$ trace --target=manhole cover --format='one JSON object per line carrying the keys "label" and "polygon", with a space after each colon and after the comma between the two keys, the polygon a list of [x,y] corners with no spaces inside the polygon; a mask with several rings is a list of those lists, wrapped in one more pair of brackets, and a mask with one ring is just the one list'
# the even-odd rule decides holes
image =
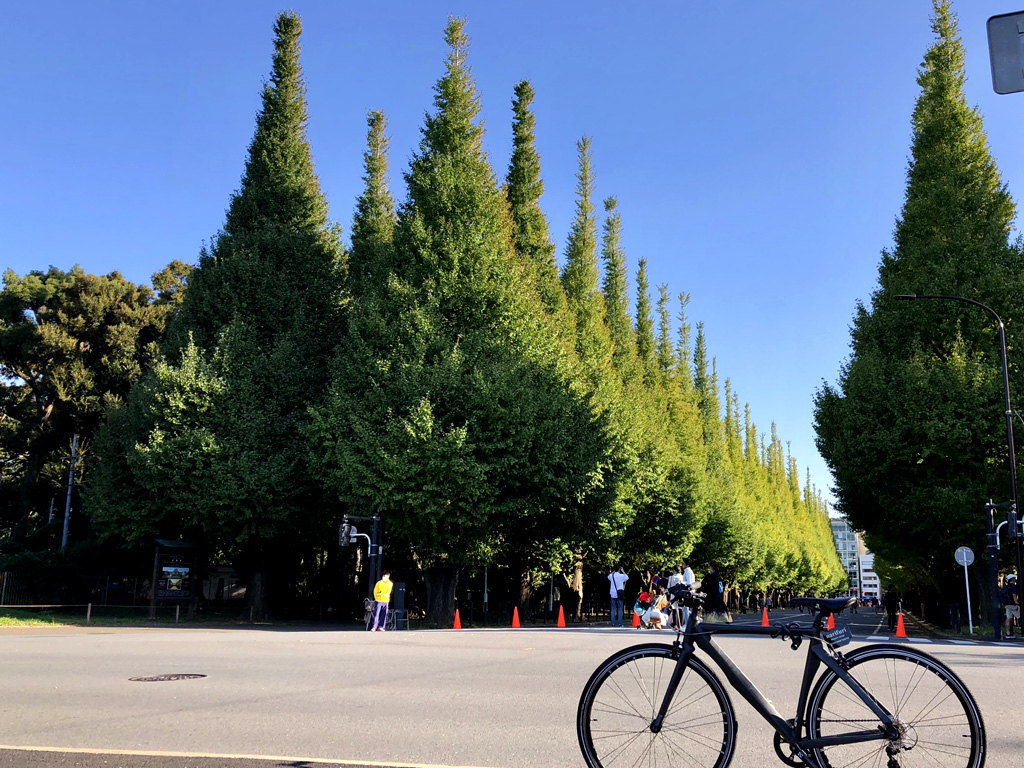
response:
{"label": "manhole cover", "polygon": [[205,678],[206,674],[192,674],[186,673],[184,674],[168,674],[140,677],[136,677],[130,678],[130,681],[143,682],[157,682],[168,681],[187,680]]}

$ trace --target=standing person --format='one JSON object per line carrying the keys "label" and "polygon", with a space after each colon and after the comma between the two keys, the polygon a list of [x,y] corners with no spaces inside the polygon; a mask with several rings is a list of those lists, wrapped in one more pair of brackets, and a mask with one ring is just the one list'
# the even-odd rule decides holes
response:
{"label": "standing person", "polygon": [[1021,616],[1019,589],[1016,574],[1011,574],[1006,577],[1006,584],[1000,592],[1000,597],[1001,601],[1005,607],[1005,632],[1004,637],[1011,639],[1015,637],[1013,633],[1013,620],[1016,619],[1019,625]]}
{"label": "standing person", "polygon": [[695,583],[695,578],[694,573],[691,567],[691,561],[687,558],[683,558],[682,563],[683,568],[682,575],[682,583],[692,590]]}
{"label": "standing person", "polygon": [[381,579],[374,585],[374,597],[375,603],[373,624],[372,631],[385,631],[385,626],[388,614],[388,610],[393,584],[390,579],[390,572],[385,570],[382,574]]}
{"label": "standing person", "polygon": [[884,604],[888,617],[888,629],[891,631],[896,629],[897,625],[897,615],[899,608],[899,595],[893,587],[891,587],[885,591]]}
{"label": "standing person", "polygon": [[683,583],[683,566],[680,564],[675,566],[675,572],[668,577],[667,589],[671,590],[674,587]]}
{"label": "standing person", "polygon": [[718,565],[714,560],[711,564],[711,571],[702,582],[702,587],[707,596],[706,609],[715,618],[711,620],[722,620],[731,623],[731,618],[724,602],[724,584],[721,578]]}
{"label": "standing person", "polygon": [[[677,585],[682,585],[692,591],[695,583],[695,578],[689,558],[683,558],[680,564],[676,565],[676,571],[670,578],[668,584],[669,589]],[[682,614],[681,619],[684,626],[689,616],[689,609],[685,604],[682,608]]]}
{"label": "standing person", "polygon": [[619,566],[617,570],[613,570],[608,576],[610,584],[611,616],[611,626],[616,627],[623,627],[623,621],[624,587],[628,580],[628,576],[625,572],[623,567]]}

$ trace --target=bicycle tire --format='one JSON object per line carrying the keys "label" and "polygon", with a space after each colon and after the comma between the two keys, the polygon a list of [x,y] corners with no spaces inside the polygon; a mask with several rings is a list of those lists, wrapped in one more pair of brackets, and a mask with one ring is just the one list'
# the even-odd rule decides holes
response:
{"label": "bicycle tire", "polygon": [[[895,716],[901,735],[897,740],[879,740],[813,750],[821,768],[838,768],[849,765],[889,765],[888,749],[892,747],[897,765],[960,768],[983,768],[986,754],[986,735],[980,710],[966,685],[944,664],[926,653],[909,647],[893,645],[873,645],[858,649],[845,656],[849,672],[870,695]],[[835,686],[840,678],[831,670],[827,670],[818,681],[810,696],[807,712],[809,735],[813,738],[870,729],[878,719],[845,684]]]}
{"label": "bicycle tire", "polygon": [[609,657],[595,670],[583,690],[577,711],[577,734],[583,757],[590,768],[643,765],[649,767],[727,768],[734,753],[737,726],[733,707],[726,690],[711,669],[699,659],[692,655],[659,734],[651,732],[650,727],[662,702],[662,697],[677,661],[678,651],[668,644],[646,644],[627,648]]}

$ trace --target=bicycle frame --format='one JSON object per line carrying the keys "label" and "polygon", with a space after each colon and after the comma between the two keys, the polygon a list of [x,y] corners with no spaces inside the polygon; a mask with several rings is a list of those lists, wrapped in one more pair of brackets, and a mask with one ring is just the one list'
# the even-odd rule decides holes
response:
{"label": "bicycle frame", "polygon": [[[690,659],[697,647],[714,661],[732,686],[780,735],[784,741],[794,746],[799,757],[812,766],[816,763],[807,752],[816,748],[894,738],[893,715],[877,702],[827,649],[819,636],[823,615],[818,616],[813,625],[738,626],[732,625],[698,625],[696,609],[692,609],[683,632],[678,632],[673,647],[679,649],[679,656],[657,715],[651,725],[652,732],[659,732]],[[775,637],[791,637],[796,644],[805,639],[809,641],[795,717],[792,725],[784,719],[774,706],[721,648],[713,640],[715,635],[755,635]],[[879,726],[874,729],[813,739],[805,735],[806,719],[804,715],[811,686],[822,664],[833,671],[878,718]]]}

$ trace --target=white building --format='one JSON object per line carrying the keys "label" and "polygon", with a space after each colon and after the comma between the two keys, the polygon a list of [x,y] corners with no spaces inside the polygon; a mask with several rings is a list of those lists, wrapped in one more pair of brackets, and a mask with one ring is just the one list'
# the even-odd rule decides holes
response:
{"label": "white building", "polygon": [[873,597],[881,599],[881,591],[877,574],[873,571],[874,555],[867,552],[859,556],[861,591],[862,598],[865,599]]}
{"label": "white building", "polygon": [[873,569],[873,555],[867,551],[862,539],[849,525],[845,518],[832,518],[830,522],[837,552],[842,565],[847,574],[849,585],[848,594],[863,598],[880,597],[878,578]]}

